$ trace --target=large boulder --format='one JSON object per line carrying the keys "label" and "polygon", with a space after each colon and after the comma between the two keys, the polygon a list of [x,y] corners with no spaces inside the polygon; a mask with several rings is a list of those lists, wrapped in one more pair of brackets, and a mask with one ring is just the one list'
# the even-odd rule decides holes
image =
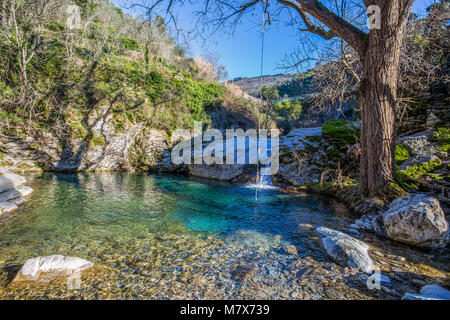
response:
{"label": "large boulder", "polygon": [[323,227],[320,227],[315,230],[322,236],[321,240],[321,244],[329,256],[338,263],[343,266],[347,266],[353,269],[357,269],[368,273],[374,270],[373,262],[368,253],[369,246],[365,243],[350,236],[344,233]]}
{"label": "large boulder", "polygon": [[399,143],[403,145],[411,155],[415,156],[418,155],[426,155],[435,154],[439,149],[435,144],[431,142],[430,138],[434,135],[434,131],[424,131],[409,136],[405,136],[397,139],[397,143]]}
{"label": "large boulder", "polygon": [[422,287],[419,294],[405,293],[405,294],[402,298],[402,300],[450,300],[450,291],[443,288],[438,285],[427,285]]}
{"label": "large boulder", "polygon": [[60,255],[52,255],[48,256],[38,257],[27,260],[13,280],[13,282],[22,281],[48,281],[58,277],[67,277],[91,268],[94,264],[87,260],[75,257],[68,257]]}
{"label": "large boulder", "polygon": [[279,177],[293,185],[304,185],[308,183],[314,182],[318,182],[320,178],[321,168],[315,165],[311,165],[307,162],[300,163],[296,162],[290,163],[280,163],[279,169],[276,176]]}
{"label": "large boulder", "polygon": [[388,210],[384,213],[382,218],[386,234],[390,239],[401,242],[417,246],[426,247],[440,247],[445,246],[447,240],[446,234],[448,231],[448,225],[438,200],[433,197],[422,194],[412,194],[405,197],[394,200],[389,206]]}

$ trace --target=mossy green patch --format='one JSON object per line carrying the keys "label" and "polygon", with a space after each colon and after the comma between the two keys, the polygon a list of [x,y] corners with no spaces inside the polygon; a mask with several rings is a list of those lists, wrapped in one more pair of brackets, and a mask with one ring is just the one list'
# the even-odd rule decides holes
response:
{"label": "mossy green patch", "polygon": [[417,190],[424,186],[425,182],[420,179],[423,177],[428,177],[436,181],[438,181],[442,179],[441,175],[433,174],[431,172],[441,167],[442,163],[440,159],[437,158],[420,165],[416,165],[404,170],[396,168],[395,175],[394,179],[397,184],[404,189],[410,189]]}
{"label": "mossy green patch", "polygon": [[344,120],[330,120],[325,122],[322,128],[322,134],[326,140],[340,147],[343,147],[359,142],[360,138],[360,130],[353,122]]}
{"label": "mossy green patch", "polygon": [[434,137],[435,140],[439,143],[441,152],[442,151],[449,152],[450,150],[450,128],[446,127],[439,127],[438,126],[436,135]]}
{"label": "mossy green patch", "polygon": [[96,135],[94,134],[89,141],[89,148],[91,149],[95,149],[96,147],[105,145],[105,140],[103,135]]}
{"label": "mossy green patch", "polygon": [[440,167],[442,165],[442,161],[437,158],[420,165],[416,165],[402,171],[405,173],[405,174],[413,179],[417,179],[424,175],[425,174],[431,172],[436,169]]}
{"label": "mossy green patch", "polygon": [[409,153],[405,147],[405,146],[401,144],[397,144],[395,147],[395,163],[399,165],[400,164],[407,160],[409,157]]}

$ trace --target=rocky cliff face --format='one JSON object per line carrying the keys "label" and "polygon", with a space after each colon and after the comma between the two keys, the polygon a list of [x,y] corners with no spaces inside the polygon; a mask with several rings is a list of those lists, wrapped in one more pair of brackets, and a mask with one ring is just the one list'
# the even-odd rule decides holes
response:
{"label": "rocky cliff face", "polygon": [[107,108],[102,108],[97,114],[89,119],[89,132],[87,137],[57,137],[47,132],[42,132],[38,137],[28,137],[24,139],[13,139],[1,138],[3,152],[1,153],[0,166],[16,172],[43,171],[65,172],[131,170],[176,171],[181,169],[172,165],[170,159],[170,140],[166,132],[159,130],[147,128],[141,124],[135,124],[123,130],[118,130],[113,126],[112,115]]}

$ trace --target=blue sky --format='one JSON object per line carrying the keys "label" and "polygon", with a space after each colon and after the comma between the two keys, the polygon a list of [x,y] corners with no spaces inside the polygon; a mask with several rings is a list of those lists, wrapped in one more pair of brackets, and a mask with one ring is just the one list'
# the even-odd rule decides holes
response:
{"label": "blue sky", "polygon": [[[260,72],[261,56],[261,26],[256,26],[254,21],[245,21],[238,26],[235,33],[232,35],[227,34],[210,38],[206,42],[200,39],[195,38],[190,40],[191,52],[193,56],[209,53],[219,57],[219,63],[225,66],[231,79],[238,77],[248,77],[259,76]],[[291,52],[295,49],[298,39],[298,35],[292,26],[288,26],[283,23],[274,23],[268,27],[265,33],[264,68],[264,74],[272,74],[283,73],[284,71],[278,68],[282,62],[284,55]],[[184,28],[189,30],[192,26],[194,8],[190,6],[185,6],[178,14],[179,24]],[[426,7],[433,3],[433,0],[416,0],[412,11],[418,13],[424,13]],[[116,5],[125,1],[112,0]]]}

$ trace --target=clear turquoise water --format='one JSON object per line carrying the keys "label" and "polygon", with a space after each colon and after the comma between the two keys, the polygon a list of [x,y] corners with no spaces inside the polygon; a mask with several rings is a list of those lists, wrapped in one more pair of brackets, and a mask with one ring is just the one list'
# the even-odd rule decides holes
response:
{"label": "clear turquoise water", "polygon": [[244,230],[282,237],[286,241],[294,244],[299,241],[299,224],[326,225],[335,227],[343,224],[350,219],[344,212],[336,212],[330,204],[329,200],[313,195],[296,195],[283,193],[277,190],[259,190],[258,202],[255,202],[255,189],[213,181],[197,180],[179,176],[127,174],[95,173],[91,174],[45,174],[34,179],[31,185],[35,190],[30,199],[19,213],[6,217],[0,227],[0,253],[8,245],[8,250],[17,245],[18,250],[33,243],[45,246],[46,241],[56,241],[59,237],[83,240],[127,236],[137,236],[149,233],[186,233],[205,232],[221,237],[228,237],[238,230]]}
{"label": "clear turquoise water", "polygon": [[[333,264],[320,248],[313,228],[323,226],[342,231],[354,219],[345,207],[331,199],[309,194],[290,194],[271,189],[259,191],[257,203],[254,189],[215,181],[199,180],[182,176],[117,173],[61,174],[46,173],[29,179],[29,184],[35,190],[27,201],[17,212],[0,216],[0,287],[5,286],[14,274],[26,260],[38,256],[54,254],[82,257],[111,269],[101,285],[93,280],[86,283],[81,291],[73,292],[45,290],[41,293],[33,293],[33,297],[72,298],[137,298],[290,298],[324,297],[324,291],[333,290],[332,298],[358,298],[356,289],[342,281],[330,287],[323,279],[329,276],[332,282],[343,277],[343,270],[326,267]],[[303,268],[323,270],[324,275],[311,276],[310,289],[305,289],[297,274]],[[240,277],[241,273],[251,275],[254,287]],[[101,286],[107,286],[108,297],[102,296]],[[13,293],[28,299],[28,294]]]}

